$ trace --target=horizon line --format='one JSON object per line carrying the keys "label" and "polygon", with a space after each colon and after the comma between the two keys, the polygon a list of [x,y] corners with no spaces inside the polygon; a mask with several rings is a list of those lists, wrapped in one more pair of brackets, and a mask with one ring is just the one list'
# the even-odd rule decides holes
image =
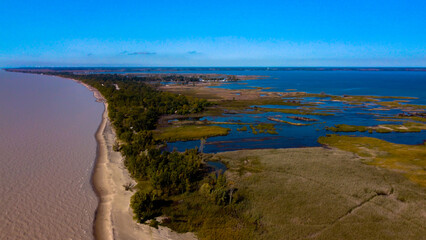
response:
{"label": "horizon line", "polygon": [[296,68],[354,68],[361,68],[376,69],[374,68],[383,69],[390,69],[405,68],[410,69],[417,68],[426,69],[426,66],[53,66],[55,67],[49,66],[26,66],[22,67],[0,67],[0,69],[46,69],[65,68],[69,69],[88,68],[96,68],[100,69],[105,68],[135,68],[133,69],[142,68],[150,69],[159,68]]}

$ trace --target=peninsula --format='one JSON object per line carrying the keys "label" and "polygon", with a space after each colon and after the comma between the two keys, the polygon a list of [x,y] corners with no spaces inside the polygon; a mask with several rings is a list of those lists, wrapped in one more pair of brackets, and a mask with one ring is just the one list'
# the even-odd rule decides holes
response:
{"label": "peninsula", "polygon": [[[351,106],[378,107],[401,110],[407,113],[390,117],[386,120],[403,120],[407,130],[415,128],[417,133],[424,131],[423,105],[405,103],[413,98],[381,96],[337,96],[324,93],[316,94],[295,91],[275,92],[262,88],[232,90],[221,88],[210,88],[218,82],[183,82],[176,84],[160,84],[157,76],[142,76],[102,74],[81,74],[57,72],[36,72],[74,79],[93,91],[98,100],[106,103],[103,119],[96,135],[99,146],[93,182],[100,199],[95,225],[95,236],[99,239],[361,239],[419,239],[426,234],[424,212],[426,189],[426,171],[426,145],[413,145],[395,144],[372,137],[325,135],[318,139],[320,147],[241,150],[215,153],[203,153],[205,139],[217,136],[226,137],[230,132],[275,135],[282,126],[294,128],[312,127],[342,111],[334,106],[321,107],[325,101],[340,102]],[[225,116],[266,114],[263,122],[212,120]],[[169,150],[168,144],[190,141],[201,139],[201,145],[185,151]],[[383,127],[351,127],[356,131],[377,131]],[[341,124],[324,131],[339,132],[349,128]],[[285,121],[280,114],[292,114]],[[389,124],[393,130],[402,128]]]}

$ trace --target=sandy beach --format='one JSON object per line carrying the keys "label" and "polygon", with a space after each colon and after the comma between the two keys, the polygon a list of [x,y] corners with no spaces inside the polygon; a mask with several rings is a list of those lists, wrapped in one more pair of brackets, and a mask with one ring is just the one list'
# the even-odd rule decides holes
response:
{"label": "sandy beach", "polygon": [[93,226],[95,239],[144,239],[148,240],[153,239],[167,239],[188,240],[197,239],[193,233],[180,234],[173,231],[168,228],[160,226],[156,229],[147,225],[136,223],[133,219],[133,214],[130,205],[130,199],[134,192],[126,191],[123,185],[130,183],[135,184],[134,180],[129,176],[128,172],[123,163],[123,156],[118,152],[113,151],[113,145],[115,141],[115,133],[111,124],[108,118],[108,104],[103,96],[97,90],[90,86],[79,81],[76,81],[91,90],[98,102],[103,102],[105,109],[102,116],[102,120],[95,135],[98,144],[96,161],[93,172],[92,182],[99,201]]}

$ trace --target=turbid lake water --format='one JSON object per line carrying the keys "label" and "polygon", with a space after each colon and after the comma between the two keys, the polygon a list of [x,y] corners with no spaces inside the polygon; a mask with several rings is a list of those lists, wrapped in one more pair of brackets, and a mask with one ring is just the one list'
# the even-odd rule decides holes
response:
{"label": "turbid lake water", "polygon": [[91,185],[91,175],[96,153],[96,142],[94,136],[100,122],[103,109],[103,104],[96,102],[91,92],[83,86],[70,80],[48,76],[5,72],[0,70],[0,204],[0,239],[93,239],[92,230],[94,216],[97,205],[97,199]]}

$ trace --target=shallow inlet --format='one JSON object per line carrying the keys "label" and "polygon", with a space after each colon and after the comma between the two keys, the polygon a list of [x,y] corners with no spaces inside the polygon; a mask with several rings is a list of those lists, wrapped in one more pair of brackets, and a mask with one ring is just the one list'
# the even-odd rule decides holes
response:
{"label": "shallow inlet", "polygon": [[[208,138],[204,145],[204,153],[211,153],[244,149],[283,148],[291,148],[321,146],[317,141],[318,137],[333,133],[325,128],[340,124],[371,126],[390,123],[378,120],[384,117],[393,117],[402,111],[394,109],[385,111],[373,103],[363,106],[357,106],[333,100],[329,98],[323,99],[310,97],[301,99],[301,103],[315,103],[316,112],[335,114],[328,116],[315,116],[299,114],[286,113],[275,111],[253,114],[225,114],[221,116],[210,116],[199,119],[214,122],[233,122],[248,123],[245,125],[215,124],[219,126],[232,129],[228,135]],[[384,71],[378,72],[372,72],[350,71],[346,72],[326,71],[227,71],[226,73],[236,75],[250,75],[271,76],[267,78],[235,82],[218,86],[210,87],[231,89],[235,91],[257,87],[263,88],[262,92],[285,92],[290,89],[312,93],[324,93],[336,95],[363,95],[416,97],[418,99],[411,99],[409,103],[426,105],[426,72],[412,72],[406,71],[388,72]],[[343,133],[338,134],[374,137],[395,143],[406,144],[422,144],[426,137],[426,130],[419,133],[371,133],[367,132]],[[267,133],[255,134],[250,130],[249,126],[258,124],[263,122],[274,124],[278,134],[272,135]],[[290,122],[287,117],[303,117],[314,118],[319,121],[303,126],[293,126],[283,122],[271,121],[270,118],[283,120]],[[176,149],[180,151],[200,146],[199,141],[172,142],[167,145],[169,150]],[[256,107],[291,110],[304,109],[300,106],[265,105]],[[243,126],[247,126],[248,131],[237,131]],[[209,71],[205,73],[225,73],[224,71]],[[305,122],[296,120],[295,123],[307,124]],[[283,101],[292,101],[296,99],[287,98]]]}

